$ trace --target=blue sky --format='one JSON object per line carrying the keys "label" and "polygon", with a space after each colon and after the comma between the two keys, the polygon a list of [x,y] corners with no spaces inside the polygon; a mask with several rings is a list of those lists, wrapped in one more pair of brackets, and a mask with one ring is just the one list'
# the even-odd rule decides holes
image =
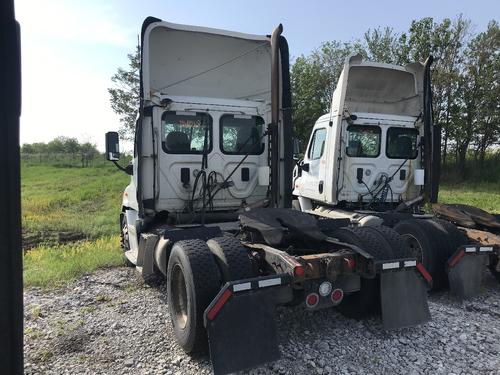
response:
{"label": "blue sky", "polygon": [[16,16],[21,24],[22,33],[23,109],[21,120],[21,142],[46,142],[59,135],[76,137],[83,141],[93,141],[102,149],[105,130],[118,130],[119,122],[110,107],[107,89],[110,85],[110,78],[118,67],[127,65],[126,54],[134,49],[143,18],[150,15],[172,22],[212,27],[256,34],[269,34],[279,22],[284,24],[284,34],[288,40],[292,57],[307,53],[329,39],[348,41],[362,37],[366,29],[389,25],[397,32],[407,30],[411,20],[429,16],[439,20],[448,17],[452,18],[461,13],[472,21],[476,31],[483,31],[490,19],[500,20],[500,1],[486,0],[465,1],[455,0],[424,0],[417,2],[380,0],[364,1],[257,1],[195,1],[145,0],[139,1],[59,0],[16,0]]}

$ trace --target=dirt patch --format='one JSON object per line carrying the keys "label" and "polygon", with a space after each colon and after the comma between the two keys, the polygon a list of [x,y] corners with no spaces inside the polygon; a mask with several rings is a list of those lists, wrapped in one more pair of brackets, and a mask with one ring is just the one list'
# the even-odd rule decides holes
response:
{"label": "dirt patch", "polygon": [[88,239],[88,236],[84,232],[72,230],[72,231],[45,230],[39,231],[29,231],[23,227],[22,236],[22,245],[23,251],[26,251],[37,246],[42,245],[52,246],[74,242]]}

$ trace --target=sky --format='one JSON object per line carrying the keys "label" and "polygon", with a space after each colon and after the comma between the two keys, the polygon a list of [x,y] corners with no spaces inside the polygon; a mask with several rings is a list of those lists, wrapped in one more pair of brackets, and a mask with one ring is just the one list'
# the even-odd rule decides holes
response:
{"label": "sky", "polygon": [[74,137],[84,142],[89,141],[98,145],[99,150],[104,148],[104,132],[119,129],[119,118],[111,110],[107,88],[111,86],[110,79],[118,67],[126,67],[128,63],[126,55],[134,50],[142,22],[148,16],[153,16],[170,22],[211,27],[255,34],[269,34],[281,22],[284,27],[284,34],[288,41],[292,58],[309,52],[329,40],[351,41],[362,37],[364,32],[370,28],[389,26],[397,32],[406,31],[412,20],[430,16],[439,21],[446,17],[453,18],[460,14],[471,20],[476,32],[483,31],[490,19],[500,20],[500,0],[422,0],[418,2],[378,0],[336,1],[313,0],[306,2],[291,0],[286,1],[186,0],[180,1],[162,0],[85,0],[16,0],[16,17],[21,25],[23,100],[21,122],[21,143],[47,142],[58,136]]}

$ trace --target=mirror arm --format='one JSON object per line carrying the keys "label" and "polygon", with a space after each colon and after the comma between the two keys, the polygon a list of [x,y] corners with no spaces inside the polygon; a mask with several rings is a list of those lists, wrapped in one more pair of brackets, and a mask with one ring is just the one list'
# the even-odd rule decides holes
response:
{"label": "mirror arm", "polygon": [[132,164],[129,164],[125,167],[123,167],[117,163],[117,161],[112,160],[113,164],[120,170],[124,172],[129,175],[132,175],[133,173],[133,168]]}

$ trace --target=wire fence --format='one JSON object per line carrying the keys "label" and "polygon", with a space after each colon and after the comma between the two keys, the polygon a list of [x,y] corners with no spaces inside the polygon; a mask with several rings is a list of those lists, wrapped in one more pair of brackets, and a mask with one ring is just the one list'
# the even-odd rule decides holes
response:
{"label": "wire fence", "polygon": [[104,166],[107,162],[104,154],[81,154],[53,153],[43,153],[33,154],[21,153],[21,161],[26,165],[49,165],[63,167],[78,167],[82,168],[89,167],[95,167]]}

